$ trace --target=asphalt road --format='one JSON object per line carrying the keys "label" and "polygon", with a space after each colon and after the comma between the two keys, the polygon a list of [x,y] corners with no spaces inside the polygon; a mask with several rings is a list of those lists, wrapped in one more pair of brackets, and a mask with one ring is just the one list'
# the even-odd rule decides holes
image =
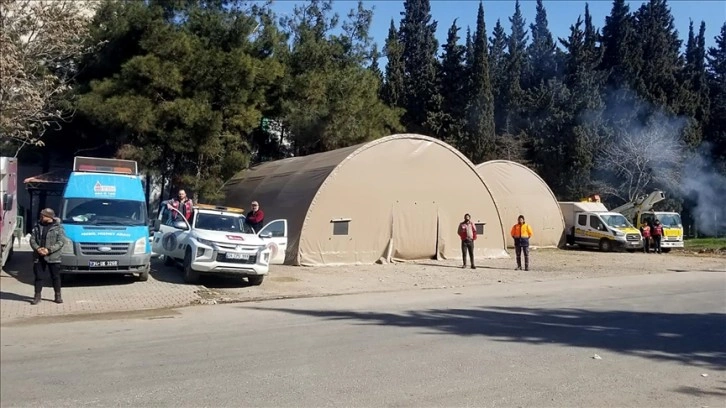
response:
{"label": "asphalt road", "polygon": [[66,318],[54,317],[1,327],[0,402],[3,407],[28,406],[77,407],[88,406],[249,407],[397,406],[556,407],[723,407],[726,400],[726,274],[702,272],[648,276],[593,279],[357,295],[208,306],[132,314]]}

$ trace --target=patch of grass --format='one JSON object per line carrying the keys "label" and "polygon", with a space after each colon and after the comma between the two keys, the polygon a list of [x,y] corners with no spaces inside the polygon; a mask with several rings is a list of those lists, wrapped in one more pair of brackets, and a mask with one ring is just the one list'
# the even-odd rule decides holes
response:
{"label": "patch of grass", "polygon": [[726,247],[726,238],[695,238],[691,239],[686,239],[684,242],[685,249],[690,250],[718,250]]}

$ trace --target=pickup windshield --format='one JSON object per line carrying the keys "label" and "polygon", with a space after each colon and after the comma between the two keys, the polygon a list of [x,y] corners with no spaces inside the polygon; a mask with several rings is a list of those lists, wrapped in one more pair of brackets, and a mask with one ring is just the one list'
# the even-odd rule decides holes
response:
{"label": "pickup windshield", "polygon": [[68,224],[103,225],[142,226],[147,225],[147,215],[145,202],[128,200],[106,199],[71,198],[63,200],[62,222]]}
{"label": "pickup windshield", "polygon": [[250,226],[245,223],[245,216],[237,216],[214,213],[198,213],[195,220],[194,229],[213,231],[230,232],[246,234],[256,234]]}
{"label": "pickup windshield", "polygon": [[603,220],[609,227],[616,228],[623,228],[632,226],[627,220],[624,216],[618,214],[616,215],[603,215],[601,216]]}
{"label": "pickup windshield", "polygon": [[680,216],[677,214],[664,214],[656,214],[657,218],[660,222],[664,228],[672,228],[681,227],[682,224]]}

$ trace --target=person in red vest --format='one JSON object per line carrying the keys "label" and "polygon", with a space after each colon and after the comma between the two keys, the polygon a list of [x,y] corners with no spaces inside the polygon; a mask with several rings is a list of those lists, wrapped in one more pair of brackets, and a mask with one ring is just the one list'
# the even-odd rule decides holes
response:
{"label": "person in red vest", "polygon": [[663,235],[663,228],[659,220],[656,219],[653,227],[651,232],[654,242],[654,252],[660,254],[662,253],[661,247],[661,243]]}
{"label": "person in red vest", "polygon": [[458,233],[461,239],[461,245],[463,261],[463,265],[462,268],[466,268],[467,264],[466,259],[467,252],[468,252],[471,264],[471,269],[476,269],[474,261],[474,242],[477,238],[476,226],[471,221],[470,214],[465,214],[464,221],[459,224]]}
{"label": "person in red vest", "polygon": [[640,228],[641,233],[643,237],[644,245],[644,253],[649,253],[650,251],[650,246],[651,228],[647,221],[644,221]]}
{"label": "person in red vest", "polygon": [[[182,213],[188,222],[192,223],[191,222],[193,211],[193,201],[187,197],[185,190],[181,189],[178,192],[178,199],[173,199],[167,202],[167,208],[172,209],[172,208],[176,209]],[[174,211],[172,211],[172,219],[176,220],[178,214]]]}

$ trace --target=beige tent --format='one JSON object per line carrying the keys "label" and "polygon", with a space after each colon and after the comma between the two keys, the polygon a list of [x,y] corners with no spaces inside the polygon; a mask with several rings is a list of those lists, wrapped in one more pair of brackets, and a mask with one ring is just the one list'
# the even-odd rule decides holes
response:
{"label": "beige tent", "polygon": [[469,160],[454,148],[436,139],[414,134],[401,134],[386,137],[364,144],[322,153],[264,163],[239,173],[225,185],[225,205],[248,207],[251,200],[258,200],[265,213],[265,222],[280,219],[288,219],[288,244],[285,263],[295,265],[314,265],[371,264],[381,259],[397,261],[461,257],[461,247],[456,228],[466,212],[484,233],[475,243],[475,256],[479,258],[507,257],[501,221],[491,195]]}
{"label": "beige tent", "polygon": [[532,170],[521,164],[504,160],[494,160],[479,164],[476,168],[479,174],[491,192],[500,214],[505,227],[504,234],[507,238],[507,245],[512,248],[514,244],[510,234],[511,227],[517,222],[518,215],[524,215],[526,221],[533,227],[533,237],[530,244],[537,247],[557,247],[563,242],[565,226],[560,207],[555,196],[546,183]]}

